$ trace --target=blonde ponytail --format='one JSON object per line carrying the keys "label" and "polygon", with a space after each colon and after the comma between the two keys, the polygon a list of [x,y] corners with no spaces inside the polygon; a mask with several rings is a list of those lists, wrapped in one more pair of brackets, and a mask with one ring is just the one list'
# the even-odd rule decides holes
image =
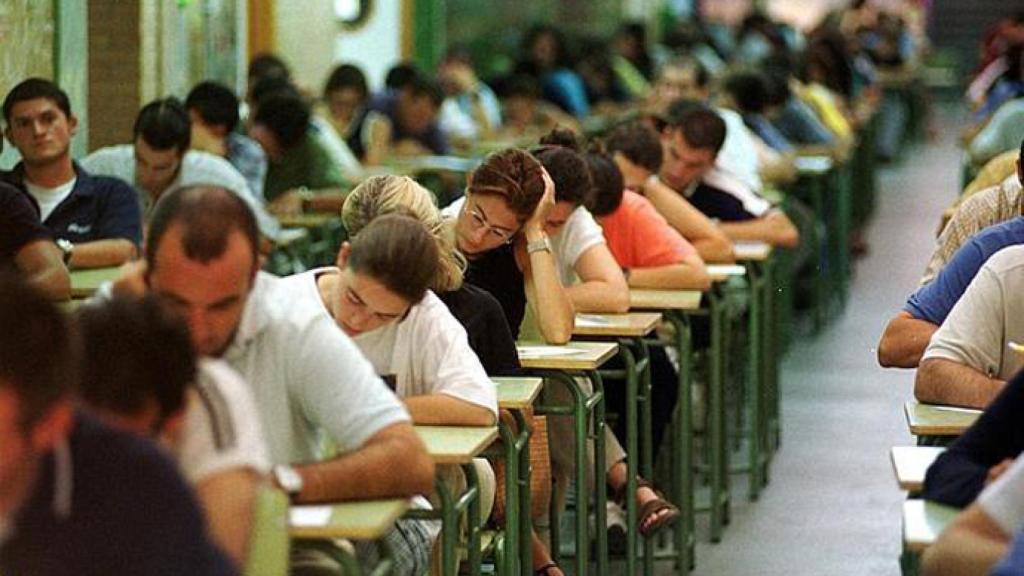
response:
{"label": "blonde ponytail", "polygon": [[414,180],[406,176],[380,175],[369,177],[347,195],[341,214],[342,221],[350,236],[354,237],[376,217],[395,212],[402,212],[419,220],[433,236],[438,248],[438,269],[430,288],[438,293],[456,290],[461,287],[466,266],[465,258],[457,251],[453,237],[434,202],[433,195]]}

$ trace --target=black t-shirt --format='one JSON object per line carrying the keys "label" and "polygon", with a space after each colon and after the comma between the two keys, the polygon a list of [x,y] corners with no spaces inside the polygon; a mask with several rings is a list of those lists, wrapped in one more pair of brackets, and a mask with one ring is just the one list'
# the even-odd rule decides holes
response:
{"label": "black t-shirt", "polygon": [[758,216],[747,209],[741,199],[731,193],[705,183],[701,182],[687,199],[691,204],[709,218],[716,219],[724,222],[743,221],[754,219]]}
{"label": "black t-shirt", "polygon": [[455,318],[460,322],[467,332],[469,344],[480,360],[488,375],[497,376],[509,376],[518,374],[521,368],[513,338],[501,306],[495,298],[479,287],[466,283],[459,290],[442,293],[438,295]]}
{"label": "black t-shirt", "polygon": [[74,429],[68,440],[66,451],[56,450],[46,457],[33,494],[14,519],[12,537],[0,549],[0,573],[13,576],[107,576],[118,574],[141,576],[222,576],[236,573],[229,560],[207,539],[203,516],[191,492],[174,465],[149,441],[107,427],[84,414],[78,412]]}
{"label": "black t-shirt", "polygon": [[518,339],[519,330],[523,320],[527,303],[524,277],[516,262],[513,244],[506,244],[469,261],[469,265],[465,275],[465,281],[486,291],[497,300],[501,307],[514,340]]}
{"label": "black t-shirt", "polygon": [[9,185],[0,182],[0,270],[12,268],[17,254],[25,245],[40,239],[51,239],[50,232],[40,223],[38,210],[27,196],[19,190]]}

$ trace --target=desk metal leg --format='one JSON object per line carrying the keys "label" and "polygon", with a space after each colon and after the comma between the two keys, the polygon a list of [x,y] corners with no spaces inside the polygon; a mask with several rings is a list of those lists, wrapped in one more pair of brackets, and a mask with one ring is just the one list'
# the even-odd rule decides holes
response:
{"label": "desk metal leg", "polygon": [[673,459],[672,473],[674,490],[674,498],[682,514],[674,532],[674,544],[677,561],[677,571],[686,572],[695,567],[695,510],[693,484],[693,446],[691,380],[692,369],[691,332],[689,323],[685,316],[675,312],[665,313],[665,317],[674,327],[679,358],[678,395],[673,431]]}
{"label": "desk metal leg", "polygon": [[520,429],[518,434],[499,417],[498,424],[498,429],[504,448],[505,482],[505,513],[503,566],[502,573],[506,575],[516,575],[520,556],[521,545],[519,539],[521,533],[519,527],[521,522],[529,520],[529,516],[521,517],[520,498],[520,480],[521,476],[519,455],[521,448],[520,439],[524,437],[529,438],[529,430]]}
{"label": "desk metal leg", "polygon": [[[582,576],[588,572],[589,539],[588,518],[589,499],[586,476],[588,415],[593,411],[595,423],[595,467],[596,480],[604,478],[604,418],[603,385],[600,375],[595,372],[588,372],[585,376],[589,377],[594,386],[593,394],[588,397],[579,387],[573,374],[560,371],[543,371],[543,376],[565,384],[572,397],[572,406],[538,406],[537,411],[542,414],[573,415],[574,425],[576,483],[576,574]],[[599,575],[607,572],[600,572],[602,560],[607,558],[607,539],[605,527],[604,490],[595,490],[595,516],[601,529],[597,531]],[[559,555],[559,518],[557,502],[553,498],[551,509],[551,553],[557,563]]]}
{"label": "desk metal leg", "polygon": [[468,501],[467,515],[468,543],[468,552],[469,572],[471,576],[480,576],[482,560],[481,541],[481,518],[479,478],[473,463],[462,465],[467,481],[467,492],[475,492],[474,496]]}
{"label": "desk metal leg", "polygon": [[751,376],[748,382],[748,389],[746,394],[748,419],[748,455],[749,477],[749,497],[752,501],[758,498],[763,482],[762,452],[764,434],[762,402],[765,388],[763,364],[763,300],[766,283],[759,264],[751,262],[747,264],[748,276],[750,280],[750,307],[748,311],[749,329],[749,372]]}
{"label": "desk metal leg", "polygon": [[724,391],[725,386],[724,371],[724,333],[726,326],[726,304],[718,286],[709,291],[711,323],[711,364],[709,388],[708,440],[710,456],[711,512],[711,542],[719,542],[725,525],[729,522],[730,499],[728,465],[727,458]]}

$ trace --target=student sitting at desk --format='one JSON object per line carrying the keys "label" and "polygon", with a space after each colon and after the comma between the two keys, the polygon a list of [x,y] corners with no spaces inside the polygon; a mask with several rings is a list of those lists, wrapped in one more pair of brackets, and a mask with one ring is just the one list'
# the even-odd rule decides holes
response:
{"label": "student sitting at desk", "polygon": [[[562,282],[558,261],[554,257],[547,230],[550,216],[555,208],[555,184],[537,159],[523,150],[509,149],[489,155],[467,179],[465,201],[448,206],[442,213],[452,219],[457,245],[469,262],[465,280],[491,292],[501,303],[513,335],[517,337],[529,303],[541,335],[547,343],[562,344],[571,338],[575,315],[574,304]],[[606,437],[607,478],[611,488],[618,493],[626,483],[625,453],[609,430]],[[553,474],[560,477],[559,487],[565,487],[574,471],[567,464],[572,458],[564,453],[570,448],[555,442],[552,446]],[[640,520],[643,525],[653,527],[660,518],[674,515],[670,508],[654,508]],[[643,486],[636,492],[639,506],[660,500],[653,490]],[[570,158],[576,154],[562,148],[559,156]],[[555,417],[551,423],[552,430],[563,424]],[[555,393],[568,393],[561,387],[554,387]]]}
{"label": "student sitting at desk", "polygon": [[705,181],[714,166],[716,158],[726,138],[726,125],[719,115],[709,108],[699,105],[692,105],[673,116],[663,130],[661,137],[664,153],[664,160],[659,175],[660,180],[681,195],[710,218],[719,220],[721,229],[733,240],[758,240],[780,247],[793,248],[799,244],[799,232],[783,211],[774,207],[766,200],[743,186],[721,186]]}
{"label": "student sitting at desk", "polygon": [[189,115],[180,101],[174,98],[153,100],[140,110],[134,123],[132,144],[106,147],[95,151],[80,161],[82,166],[91,173],[117,177],[134,186],[143,209],[143,220],[148,223],[153,205],[163,194],[176,189],[199,184],[222,187],[239,196],[256,215],[262,236],[271,239],[276,238],[280,225],[266,211],[261,197],[256,197],[244,178],[226,159],[202,151],[190,150],[191,130]]}
{"label": "student sitting at desk", "polygon": [[618,126],[609,133],[605,140],[608,151],[612,156],[622,175],[626,188],[646,198],[672,227],[696,248],[701,258],[707,262],[734,262],[732,242],[718,226],[681,196],[662,182],[657,175],[661,169],[663,158],[662,146],[656,131],[642,121],[633,121]]}
{"label": "student sitting at desk", "polygon": [[1024,245],[1006,247],[994,255],[984,264],[943,324],[934,334],[924,354],[915,379],[915,396],[922,402],[981,408],[987,406],[1003,387],[1007,379],[1024,367],[1024,356],[1007,348],[1010,342],[1024,342],[1024,329],[1018,319],[1024,318],[1024,304],[1019,296],[1024,288]]}
{"label": "student sitting at desk", "polygon": [[237,573],[226,556],[210,541],[196,500],[171,461],[148,441],[107,426],[77,407],[73,389],[80,373],[77,336],[67,315],[11,274],[1,274],[0,279],[0,395],[0,572],[6,575],[59,576],[107,576],[111,574],[225,576]]}
{"label": "student sitting at desk", "polygon": [[[409,177],[388,175],[370,177],[348,195],[342,214],[342,220],[349,233],[354,236],[381,216],[395,213],[412,215],[433,234],[438,247],[438,269],[430,285],[431,290],[422,302],[439,298],[463,327],[451,327],[451,332],[441,337],[441,341],[459,340],[457,335],[464,332],[468,337],[468,343],[488,375],[510,375],[518,373],[520,368],[515,344],[500,306],[490,294],[476,287],[463,282],[464,259],[456,249],[429,192]],[[543,576],[560,576],[561,572],[552,562],[551,555],[543,541],[534,533],[532,539],[533,569],[543,572]],[[435,348],[436,344],[422,343],[409,348],[410,352]],[[447,320],[439,322],[440,327],[448,326]],[[356,337],[356,343],[362,347],[362,338]],[[442,316],[441,312],[435,310],[434,315]],[[400,328],[406,334],[413,331]],[[405,324],[404,319],[396,324]]]}
{"label": "student sitting at desk", "polygon": [[972,237],[961,247],[933,281],[922,286],[908,298],[905,306],[888,324],[879,342],[878,351],[879,364],[885,367],[913,368],[917,366],[932,335],[944,321],[985,262],[994,254],[1005,247],[1024,243],[1024,217],[1018,217],[987,228]]}
{"label": "student sitting at desk", "polygon": [[142,238],[142,217],[134,191],[122,180],[93,174],[71,159],[70,142],[77,129],[78,119],[71,111],[68,95],[51,81],[31,77],[15,86],[4,99],[3,111],[6,128],[4,134],[19,151],[23,158],[8,175],[8,181],[32,197],[40,208],[41,221],[51,232],[58,245],[65,254],[65,262],[69,268],[96,268],[120,265],[136,257]]}
{"label": "student sitting at desk", "polygon": [[270,470],[258,412],[247,384],[221,360],[198,359],[192,350],[188,327],[154,298],[121,297],[81,307],[78,317],[83,340],[83,372],[78,394],[90,410],[110,426],[158,440],[168,449],[196,493],[212,537],[240,568],[245,567],[252,530],[256,496]]}
{"label": "student sitting at desk", "polygon": [[357,139],[349,142],[365,143],[364,147],[352,149],[366,166],[378,165],[386,160],[388,156],[445,155],[449,150],[448,139],[439,126],[437,120],[444,98],[441,88],[434,80],[417,72],[395,91],[384,93],[373,98],[364,114],[358,119],[354,129]]}
{"label": "student sitting at desk", "polygon": [[[328,503],[346,500],[412,496],[431,492],[435,469],[403,406],[387,388],[352,342],[322,311],[322,304],[297,301],[284,280],[258,271],[257,232],[253,215],[236,195],[219,188],[193,187],[166,194],[155,208],[146,250],[145,268],[122,279],[114,290],[152,291],[170,302],[188,321],[195,351],[223,359],[249,383],[264,426],[276,484],[296,503]],[[403,520],[383,537],[395,554],[398,574],[420,574],[429,564],[429,556],[436,534],[436,524],[427,521]],[[319,546],[292,546],[292,568],[340,570],[334,556]],[[376,549],[370,544],[361,558],[372,563]],[[324,439],[331,440],[336,450],[328,452]]]}
{"label": "student sitting at desk", "polygon": [[254,88],[255,99],[249,122],[249,133],[267,153],[268,165],[265,184],[265,195],[272,212],[293,213],[307,211],[336,212],[343,202],[347,179],[320,129],[311,124],[311,115],[309,107],[293,86],[276,84],[272,81],[265,81]]}
{"label": "student sitting at desk", "polygon": [[[439,267],[438,240],[414,217],[395,213],[374,218],[364,229],[349,232],[353,241],[344,243],[338,255],[337,268],[321,268],[288,278],[284,281],[296,300],[315,302],[355,343],[377,372],[402,400],[416,425],[495,426],[497,416],[497,391],[469,346],[464,329],[428,287],[434,283]],[[489,517],[495,491],[494,473],[483,458],[473,461],[481,481],[481,517]],[[461,470],[446,468],[440,473],[453,485],[463,484]]]}
{"label": "student sitting at desk", "polygon": [[[622,269],[630,288],[645,288],[687,290],[707,290],[712,284],[703,262],[692,245],[676,232],[644,197],[625,189],[622,175],[611,158],[599,150],[584,154],[594,183],[594,193],[590,208],[601,226],[609,249]],[[657,454],[666,428],[671,419],[677,398],[678,376],[662,347],[651,347],[649,351],[652,393],[652,453]],[[625,386],[615,382],[605,387],[609,407],[621,414],[625,413]],[[616,423],[615,431],[620,440],[625,440],[625,421],[620,418]]]}

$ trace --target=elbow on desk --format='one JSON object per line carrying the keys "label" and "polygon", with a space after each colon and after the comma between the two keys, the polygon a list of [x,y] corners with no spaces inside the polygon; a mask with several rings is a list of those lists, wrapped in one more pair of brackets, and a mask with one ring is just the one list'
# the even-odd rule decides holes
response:
{"label": "elbow on desk", "polygon": [[925,403],[942,404],[946,403],[946,399],[942,393],[942,387],[940,382],[941,374],[940,376],[941,369],[938,365],[943,361],[940,359],[926,359],[921,362],[916,372],[914,384],[914,397],[920,402]]}

